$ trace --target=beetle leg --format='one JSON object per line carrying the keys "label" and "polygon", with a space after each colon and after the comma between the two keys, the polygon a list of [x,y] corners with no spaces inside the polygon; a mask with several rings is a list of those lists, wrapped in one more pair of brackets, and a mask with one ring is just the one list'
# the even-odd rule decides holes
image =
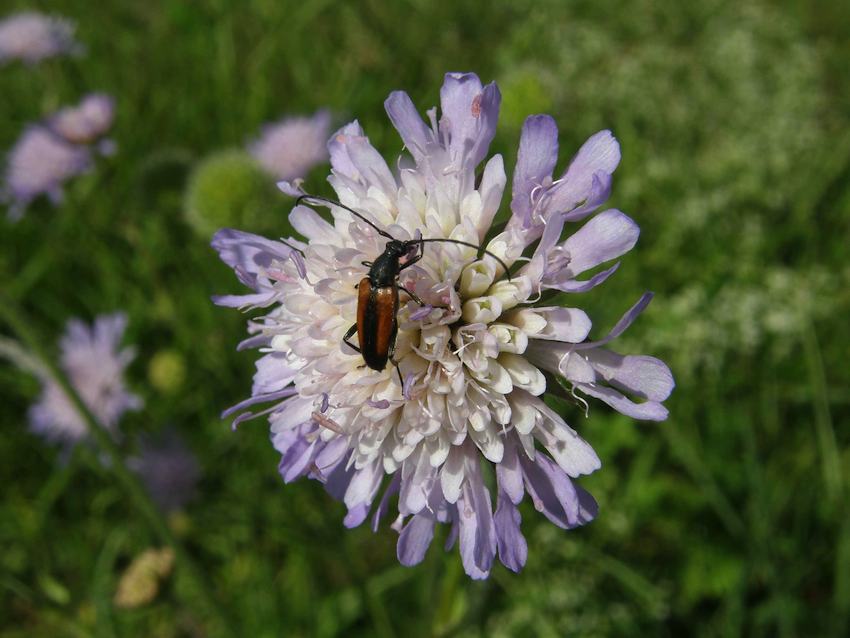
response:
{"label": "beetle leg", "polygon": [[356,352],[361,353],[361,349],[350,341],[350,339],[354,334],[357,330],[357,324],[353,324],[349,329],[343,337],[342,341],[347,345],[354,349]]}
{"label": "beetle leg", "polygon": [[362,265],[367,267],[370,268],[373,266],[373,262],[369,261],[362,261],[361,263]]}
{"label": "beetle leg", "polygon": [[390,358],[391,363],[394,365],[397,373],[402,391],[403,393],[404,382],[400,372],[400,368],[398,364],[394,359]]}
{"label": "beetle leg", "polygon": [[394,365],[399,378],[400,386],[403,390],[404,383],[400,372],[400,368],[398,362],[393,358],[395,350],[396,344],[394,339],[388,351],[388,357],[390,362]]}
{"label": "beetle leg", "polygon": [[399,289],[403,290],[405,292],[417,303],[421,306],[425,305],[419,297],[414,293],[401,284],[398,284]]}

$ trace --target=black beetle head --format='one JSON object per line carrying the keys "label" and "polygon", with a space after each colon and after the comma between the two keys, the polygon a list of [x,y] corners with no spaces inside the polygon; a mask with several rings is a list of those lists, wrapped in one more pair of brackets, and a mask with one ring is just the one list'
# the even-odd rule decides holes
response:
{"label": "black beetle head", "polygon": [[410,250],[409,242],[394,239],[387,242],[385,249],[385,254],[389,256],[398,257],[404,256]]}

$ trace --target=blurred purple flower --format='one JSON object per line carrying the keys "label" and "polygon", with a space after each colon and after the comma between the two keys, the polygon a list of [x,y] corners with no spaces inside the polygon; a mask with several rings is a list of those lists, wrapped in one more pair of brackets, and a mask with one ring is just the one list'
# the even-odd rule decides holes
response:
{"label": "blurred purple flower", "polygon": [[[652,294],[646,293],[603,340],[590,341],[591,319],[579,308],[535,305],[546,290],[574,293],[592,289],[615,271],[616,264],[584,280],[578,277],[624,254],[637,243],[638,226],[614,208],[600,212],[561,241],[565,225],[593,215],[607,197],[620,154],[618,142],[608,130],[590,137],[558,180],[551,177],[558,156],[557,129],[549,116],[531,116],[523,128],[514,180],[510,222],[485,247],[515,269],[509,280],[496,260],[455,244],[431,243],[415,266],[403,271],[403,284],[425,302],[422,309],[410,300],[399,309],[395,354],[400,371],[366,369],[361,356],[341,345],[343,334],[356,320],[358,282],[366,274],[362,264],[382,253],[386,240],[343,208],[331,205],[332,224],[303,204],[291,211],[290,223],[306,240],[273,241],[229,228],[217,232],[212,245],[252,293],[215,298],[221,306],[265,309],[263,317],[249,323],[250,336],[239,347],[262,347],[251,397],[223,413],[237,415],[233,424],[268,413],[274,446],[282,454],[279,469],[286,483],[304,475],[324,482],[329,493],[347,505],[346,526],[360,525],[371,513],[374,530],[389,510],[390,499],[397,496],[398,559],[407,566],[421,562],[432,540],[436,523],[451,524],[448,546],[458,543],[465,572],[475,579],[487,577],[497,556],[511,570],[520,571],[529,551],[520,529],[519,504],[527,493],[536,509],[561,528],[571,529],[591,521],[598,511],[594,499],[573,481],[601,467],[593,448],[541,399],[545,391],[562,392],[559,377],[580,404],[590,395],[635,418],[661,420],[668,415],[662,404],[675,385],[667,365],[652,357],[620,355],[606,348],[646,306]],[[394,174],[355,120],[335,133],[328,142],[332,171],[329,180],[339,199],[403,241],[421,233],[430,238],[451,238],[478,244],[488,236],[507,182],[502,157],[493,155],[479,172],[495,133],[501,97],[496,84],[482,85],[477,75],[449,73],[441,90],[441,115],[431,108],[426,125],[407,94],[396,90],[385,102],[386,111],[412,157]],[[486,481],[482,463],[493,469],[495,493]],[[297,186],[281,182],[284,192],[298,194]],[[248,407],[269,404],[254,413]]]}
{"label": "blurred purple flower", "polygon": [[166,513],[181,509],[194,495],[196,486],[200,476],[200,467],[196,457],[178,434],[169,432],[159,438],[147,439],[141,443],[138,455],[128,460],[128,466],[141,478],[154,502]]}
{"label": "blurred purple flower", "polygon": [[89,170],[92,164],[92,155],[88,148],[73,145],[43,126],[29,126],[8,154],[2,194],[2,199],[10,204],[9,217],[14,220],[19,219],[32,201],[42,194],[47,195],[54,204],[61,202],[63,195],[62,185],[68,180]]}
{"label": "blurred purple flower", "polygon": [[[124,371],[135,356],[133,348],[119,349],[127,321],[125,314],[100,315],[91,327],[77,319],[70,320],[60,343],[60,366],[74,388],[101,424],[117,437],[119,419],[126,411],[139,409],[142,405],[141,399],[127,390],[123,378]],[[71,445],[87,437],[87,426],[61,387],[50,378],[45,378],[40,400],[29,409],[30,429],[50,441]]]}
{"label": "blurred purple flower", "polygon": [[41,195],[46,195],[55,205],[61,202],[63,194],[63,184],[70,179],[91,169],[94,156],[92,149],[103,155],[111,154],[114,150],[114,143],[102,137],[111,127],[114,117],[114,100],[105,94],[95,93],[84,98],[79,105],[62,109],[47,118],[46,123],[28,126],[8,155],[3,185],[0,198],[9,204],[9,219],[18,220],[32,201]]}
{"label": "blurred purple flower", "polygon": [[292,180],[305,177],[313,166],[327,161],[328,155],[326,141],[330,131],[331,116],[328,111],[322,110],[310,117],[303,116],[286,118],[264,126],[260,137],[248,145],[248,149],[250,153],[268,173],[278,180]]}
{"label": "blurred purple flower", "polygon": [[0,22],[0,62],[17,59],[29,64],[34,64],[49,57],[79,53],[82,48],[74,39],[75,26],[71,21],[34,12],[22,12],[11,15]]}

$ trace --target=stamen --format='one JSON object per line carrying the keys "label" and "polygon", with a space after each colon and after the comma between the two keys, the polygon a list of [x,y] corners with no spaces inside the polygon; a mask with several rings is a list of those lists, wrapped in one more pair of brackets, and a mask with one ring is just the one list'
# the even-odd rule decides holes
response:
{"label": "stamen", "polygon": [[589,415],[589,404],[585,399],[581,397],[576,394],[577,389],[575,385],[576,384],[572,384],[572,388],[570,394],[576,401],[580,405],[584,407],[585,417],[586,419]]}
{"label": "stamen", "polygon": [[345,433],[342,429],[341,426],[331,419],[318,412],[313,412],[311,415],[312,419],[315,423],[340,435],[345,435]]}

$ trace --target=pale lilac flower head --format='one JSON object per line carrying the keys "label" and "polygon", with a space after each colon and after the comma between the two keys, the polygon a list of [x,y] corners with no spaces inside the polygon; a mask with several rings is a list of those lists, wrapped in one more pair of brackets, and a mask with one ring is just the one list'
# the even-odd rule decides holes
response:
{"label": "pale lilac flower head", "polygon": [[41,195],[46,195],[55,205],[61,201],[63,194],[63,184],[68,180],[89,170],[92,165],[92,155],[89,149],[72,144],[44,126],[36,125],[26,129],[8,155],[1,198],[10,204],[9,215],[10,219],[18,219],[32,201]]}
{"label": "pale lilac flower head", "polygon": [[[119,420],[126,411],[139,409],[143,403],[140,398],[128,391],[123,378],[125,369],[135,356],[132,348],[119,348],[128,319],[123,313],[99,316],[91,327],[77,318],[70,320],[60,343],[60,367],[82,399],[100,423],[117,437]],[[87,437],[87,426],[69,398],[56,382],[49,378],[45,380],[39,401],[30,408],[29,415],[31,430],[50,441],[71,445]]]}
{"label": "pale lilac flower head", "polygon": [[323,109],[310,117],[289,117],[265,126],[259,138],[251,143],[248,149],[251,154],[270,175],[280,180],[292,180],[305,177],[314,166],[327,161],[328,157],[326,141],[330,131],[331,114],[327,111]]}
{"label": "pale lilac flower head", "polygon": [[[331,223],[306,204],[294,207],[289,220],[303,239],[270,240],[231,229],[219,230],[212,243],[252,294],[216,298],[219,305],[264,309],[263,316],[249,323],[250,336],[239,347],[261,347],[251,397],[224,413],[238,415],[233,423],[268,414],[273,443],[282,455],[279,469],[286,483],[304,475],[322,481],[329,492],[347,505],[346,526],[360,525],[369,515],[374,529],[396,501],[399,560],[407,566],[421,561],[432,540],[436,522],[451,525],[448,546],[458,543],[464,568],[473,579],[488,576],[496,556],[511,570],[521,570],[529,550],[520,529],[519,503],[528,495],[535,508],[560,528],[571,529],[589,522],[597,513],[596,502],[574,480],[601,467],[595,451],[542,398],[546,391],[586,405],[585,396],[597,397],[625,414],[656,421],[667,417],[662,402],[674,388],[669,368],[653,357],[619,355],[605,347],[629,325],[651,298],[648,292],[603,339],[590,340],[591,318],[580,308],[546,305],[541,298],[549,291],[584,292],[601,283],[617,265],[586,278],[587,273],[627,252],[637,242],[637,224],[616,209],[601,211],[576,230],[574,222],[593,215],[607,195],[620,147],[607,130],[590,137],[560,178],[551,178],[557,155],[557,129],[549,116],[531,116],[523,129],[511,200],[511,218],[505,230],[487,241],[507,180],[501,155],[485,158],[499,118],[500,92],[494,83],[484,86],[476,75],[449,73],[440,92],[441,111],[430,109],[424,122],[406,92],[392,92],[384,106],[412,158],[401,158],[393,172],[355,121],[336,132],[329,141],[332,171],[329,181],[341,203],[363,215],[397,239],[448,238],[485,245],[511,269],[510,279],[497,261],[470,248],[448,243],[426,243],[421,260],[400,272],[400,282],[424,302],[421,307],[402,291],[394,356],[400,369],[371,370],[341,339],[357,319],[357,286],[368,271],[365,265],[383,252],[387,240],[344,208],[331,204]],[[299,187],[281,182],[283,191],[298,195]],[[246,409],[262,402],[269,406],[253,414]]]}
{"label": "pale lilac flower head", "polygon": [[74,24],[69,20],[45,15],[37,12],[22,12],[9,16],[0,22],[0,63],[17,59],[32,65],[48,57],[78,53],[82,49],[74,38]]}
{"label": "pale lilac flower head", "polygon": [[49,127],[57,134],[69,142],[77,144],[90,144],[95,142],[108,132],[112,126],[115,113],[115,105],[114,100],[111,96],[101,93],[94,93],[85,97],[78,105],[63,108],[49,118]]}
{"label": "pale lilac flower head", "polygon": [[180,509],[193,498],[200,474],[200,467],[196,457],[180,436],[173,432],[168,432],[159,438],[147,438],[142,442],[138,455],[128,460],[129,467],[139,475],[155,503],[165,512],[172,512]]}

